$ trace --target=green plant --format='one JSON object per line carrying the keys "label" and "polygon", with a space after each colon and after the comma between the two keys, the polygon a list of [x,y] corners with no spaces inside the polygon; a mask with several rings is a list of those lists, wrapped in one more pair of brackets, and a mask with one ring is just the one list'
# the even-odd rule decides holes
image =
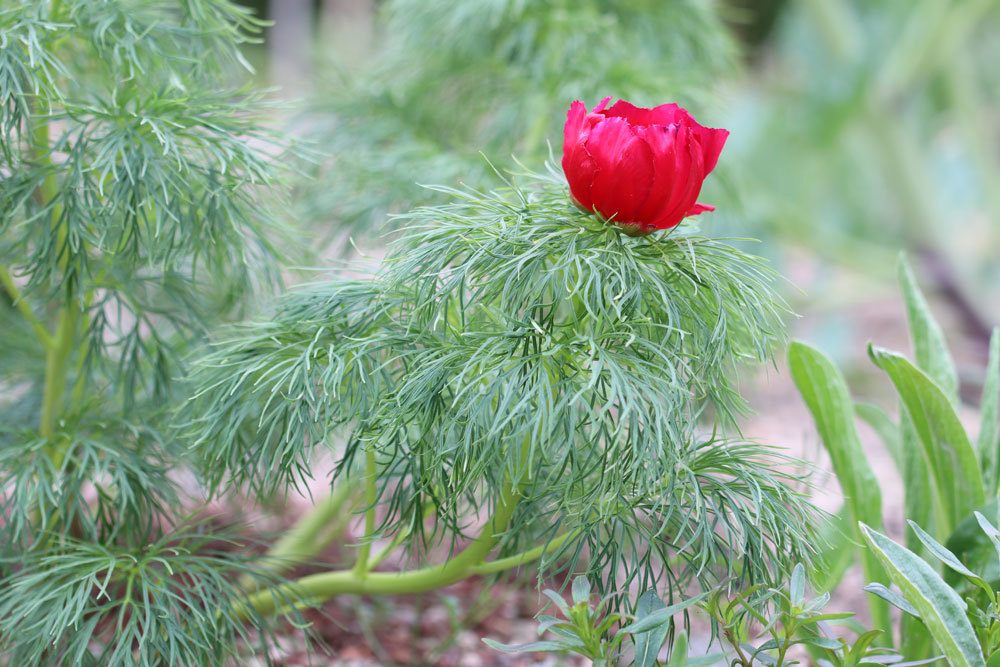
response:
{"label": "green plant", "polygon": [[283,144],[264,128],[262,99],[225,83],[242,62],[241,49],[262,27],[247,11],[225,0],[106,0],[54,0],[50,2],[5,2],[0,9],[0,319],[3,323],[0,370],[0,652],[9,665],[219,664],[232,656],[247,656],[270,631],[271,621],[239,618],[232,603],[246,596],[235,583],[239,575],[268,586],[278,581],[255,567],[230,538],[187,516],[184,507],[202,505],[202,494],[183,481],[187,454],[168,427],[169,412],[178,402],[176,379],[192,346],[218,321],[240,316],[254,289],[276,284],[279,231],[267,209],[281,197],[270,157]]}
{"label": "green plant", "polygon": [[[538,635],[550,634],[553,638],[522,645],[506,645],[487,639],[483,641],[496,650],[513,653],[533,652],[574,653],[590,659],[594,665],[620,664],[624,654],[631,657],[633,667],[676,667],[719,664],[723,659],[733,666],[750,667],[757,665],[776,667],[799,664],[797,653],[807,649],[817,664],[838,667],[852,667],[863,664],[895,664],[903,661],[900,655],[872,646],[880,631],[860,631],[853,642],[832,633],[831,623],[849,620],[854,614],[824,612],[831,596],[823,594],[811,599],[806,598],[806,568],[800,564],[794,568],[787,587],[773,588],[757,585],[730,597],[721,589],[703,593],[668,606],[651,589],[639,597],[633,614],[607,613],[605,599],[593,605],[589,586],[583,577],[573,580],[572,606],[567,605],[559,593],[547,589],[545,593],[561,613],[564,619],[546,615],[539,615]],[[678,630],[674,618],[681,613],[687,614],[697,609],[706,614],[718,630],[722,653],[698,656],[688,656],[688,630]],[[669,636],[669,659],[664,664],[657,660]]]}
{"label": "green plant", "polygon": [[[868,586],[867,590],[898,608],[906,614],[920,620],[952,666],[981,666],[988,663],[983,657],[988,655],[991,666],[1000,660],[1000,597],[995,576],[977,573],[965,565],[954,552],[934,539],[911,520],[909,525],[930,556],[954,575],[949,583],[919,555],[866,526],[862,526],[864,536],[869,546],[883,563],[898,592],[876,583]],[[978,537],[985,538],[991,548],[992,573],[1000,560],[1000,532],[982,513],[974,512],[975,523],[980,530]],[[957,541],[968,548],[970,539]]]}
{"label": "green plant", "polygon": [[[743,360],[766,359],[781,336],[783,306],[770,289],[771,273],[760,260],[684,226],[669,234],[634,237],[573,205],[561,177],[552,174],[488,193],[446,190],[452,203],[418,209],[404,216],[406,228],[377,275],[364,279],[338,278],[301,287],[282,297],[270,318],[233,328],[193,372],[194,396],[185,413],[192,448],[214,489],[245,487],[263,495],[306,482],[317,452],[333,453],[335,483],[361,486],[360,500],[347,507],[366,516],[354,566],[305,576],[284,588],[318,602],[338,594],[397,594],[435,589],[471,576],[495,573],[537,562],[540,573],[569,569],[586,571],[603,592],[633,580],[644,586],[661,579],[670,591],[718,580],[773,581],[794,561],[811,557],[813,509],[775,464],[784,459],[766,447],[716,436],[704,438],[698,421],[712,411],[719,434],[744,405],[728,374]],[[399,572],[375,572],[388,553],[403,546],[424,553],[439,544],[448,555]],[[294,529],[297,559],[322,546],[314,530]],[[267,588],[251,597],[252,607],[262,614],[280,608]],[[389,548],[373,554],[371,541],[388,538]]]}
{"label": "green plant", "polygon": [[[550,589],[543,591],[563,617],[539,615],[538,635],[551,634],[553,638],[520,645],[506,645],[487,638],[482,641],[492,648],[507,653],[541,653],[576,654],[590,659],[595,666],[603,667],[618,663],[624,646],[631,644],[635,667],[652,667],[671,627],[672,617],[695,605],[705,598],[706,594],[686,599],[680,603],[667,607],[653,591],[649,591],[639,598],[634,616],[608,611],[608,597],[593,603],[590,584],[585,577],[575,577],[572,584],[572,606],[568,605],[560,593]],[[682,631],[673,641],[672,654],[677,656],[669,665],[686,665],[711,664],[717,660],[717,656],[707,656],[703,659],[689,660],[686,655],[687,635]]]}
{"label": "green plant", "polygon": [[[833,589],[852,559],[846,536],[854,534],[856,543],[864,545],[856,528],[862,523],[876,531],[882,528],[882,516],[878,485],[864,455],[856,429],[856,418],[866,421],[880,434],[898,467],[904,483],[906,516],[944,544],[997,491],[998,405],[1000,398],[1000,335],[994,332],[981,405],[982,421],[977,445],[964,429],[956,411],[959,401],[957,375],[940,326],[934,319],[905,259],[900,260],[900,274],[917,364],[899,354],[873,346],[868,347],[872,362],[887,374],[900,400],[900,416],[898,424],[877,406],[853,403],[842,375],[822,353],[802,343],[793,343],[789,351],[789,363],[795,383],[811,412],[845,494],[845,503],[839,523],[842,538],[833,537],[828,559],[835,564],[822,587]],[[927,632],[910,618],[904,618],[900,641],[901,650],[908,658],[926,656],[930,648]],[[889,576],[879,555],[862,545],[857,552],[869,581],[887,585]],[[877,626],[891,638],[893,628],[885,602],[875,599],[872,612]],[[926,544],[914,529],[905,536],[908,548],[915,553],[928,556]]]}

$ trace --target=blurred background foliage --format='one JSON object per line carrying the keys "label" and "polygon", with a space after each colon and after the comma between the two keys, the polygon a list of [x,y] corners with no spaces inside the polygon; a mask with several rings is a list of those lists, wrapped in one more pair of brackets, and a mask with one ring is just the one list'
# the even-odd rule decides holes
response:
{"label": "blurred background foliage", "polygon": [[819,315],[818,336],[827,349],[848,351],[861,347],[843,317],[841,306],[892,293],[894,257],[901,247],[911,250],[932,291],[949,303],[947,321],[968,344],[964,368],[981,367],[1000,289],[1000,74],[991,64],[1000,61],[1000,5],[991,0],[419,0],[281,0],[257,8],[274,21],[265,52],[254,56],[286,96],[303,101],[292,127],[313,142],[320,158],[300,166],[303,178],[290,214],[311,227],[327,255],[340,256],[361,247],[377,254],[391,215],[435,196],[417,183],[488,185],[498,180],[484,156],[499,170],[518,169],[514,158],[535,169],[552,152],[558,162],[565,109],[573,98],[593,104],[607,94],[648,105],[675,100],[692,110],[706,125],[730,127],[733,137],[702,199],[720,208],[699,223],[710,232],[764,239],[757,251],[768,255],[808,293],[808,305],[790,289],[797,308]]}

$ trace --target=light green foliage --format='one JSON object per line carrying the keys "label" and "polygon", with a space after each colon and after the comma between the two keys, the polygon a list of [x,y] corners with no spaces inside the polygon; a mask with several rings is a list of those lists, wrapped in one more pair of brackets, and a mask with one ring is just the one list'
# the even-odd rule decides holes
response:
{"label": "light green foliage", "polygon": [[869,353],[874,363],[887,373],[896,389],[921,445],[929,468],[935,493],[938,530],[945,535],[949,534],[959,522],[984,502],[983,482],[975,452],[950,401],[941,389],[925,374],[900,355],[870,346]]}
{"label": "light green foliage", "polygon": [[910,332],[916,365],[927,374],[948,398],[954,402],[958,401],[958,374],[941,327],[931,313],[930,308],[916,281],[906,256],[901,254],[898,264],[899,280],[906,306]]}
{"label": "light green foliage", "polygon": [[717,591],[704,607],[722,631],[731,665],[745,667],[761,664],[779,667],[799,664],[796,652],[807,650],[817,664],[841,667],[851,667],[862,664],[894,664],[903,660],[901,655],[873,646],[881,634],[879,630],[859,631],[853,642],[833,633],[831,624],[849,621],[854,614],[824,611],[830,601],[830,593],[824,593],[812,598],[807,596],[806,568],[799,563],[793,571],[787,585],[777,588],[753,587],[730,598]]}
{"label": "light green foliage", "polygon": [[987,496],[996,495],[1000,485],[1000,329],[994,329],[990,344],[989,358],[980,406],[981,412],[981,419],[977,445]]}
{"label": "light green foliage", "polygon": [[923,249],[973,294],[983,295],[997,284],[991,266],[997,241],[996,228],[990,224],[1000,210],[1000,158],[986,147],[996,144],[995,127],[990,124],[989,103],[998,90],[997,45],[989,36],[996,32],[1000,15],[994,0],[865,2],[848,0],[805,0],[786,4],[772,43],[769,62],[735,105],[749,122],[742,129],[747,152],[741,156],[751,186],[743,190],[751,218],[767,221],[782,238],[796,237],[833,261],[850,263],[865,272],[891,276],[891,259],[903,246]]}
{"label": "light green foliage", "polygon": [[[273,586],[277,580],[259,573],[254,559],[231,552],[244,545],[221,536],[179,529],[138,550],[125,546],[68,540],[57,550],[33,550],[24,555],[17,572],[7,578],[0,602],[0,614],[7,628],[17,628],[19,635],[7,639],[5,665],[55,664],[113,666],[143,664],[191,665],[217,664],[248,659],[271,640],[268,622],[258,617],[239,619],[231,603],[245,596],[236,579],[248,577],[253,586]],[[296,598],[285,597],[283,604],[295,604]],[[107,640],[109,627],[115,633],[112,641]]]}
{"label": "light green foliage", "polygon": [[[631,644],[634,667],[652,667],[658,664],[657,657],[668,634],[673,627],[673,617],[704,601],[707,594],[691,597],[667,607],[651,589],[639,597],[634,616],[608,611],[609,598],[605,598],[594,604],[591,598],[591,589],[586,577],[575,577],[572,587],[572,605],[567,604],[559,592],[550,589],[543,592],[563,618],[545,614],[539,615],[538,636],[551,635],[552,639],[517,645],[506,645],[487,638],[482,641],[492,648],[507,653],[543,653],[576,654],[590,659],[595,667],[605,667],[620,663],[621,653]],[[687,659],[687,634],[682,631],[673,640],[671,664],[696,666],[713,664],[720,656],[705,656],[695,659]]]}
{"label": "light green foliage", "polygon": [[362,238],[383,225],[385,214],[442,199],[415,183],[490,185],[497,181],[480,156],[480,151],[510,167],[512,154],[532,165],[547,157],[549,145],[560,152],[565,112],[571,100],[582,99],[590,106],[610,94],[648,105],[678,101],[697,110],[719,78],[736,70],[735,46],[714,1],[680,0],[552,0],[543,3],[518,0],[393,0],[382,4],[377,26],[381,39],[368,58],[369,66],[351,73],[338,66],[319,89],[310,118],[316,144],[333,156],[301,197],[302,219],[330,221]]}
{"label": "light green foliage", "polygon": [[[890,651],[873,647],[879,631],[860,631],[853,642],[833,634],[830,624],[851,619],[852,613],[826,613],[829,593],[811,599],[806,596],[806,569],[800,564],[794,568],[786,587],[772,588],[754,586],[730,598],[721,589],[686,598],[668,606],[651,589],[639,597],[633,615],[605,613],[606,599],[594,605],[590,602],[589,588],[579,584],[584,578],[574,580],[572,606],[566,604],[561,595],[551,590],[544,591],[565,618],[539,615],[538,636],[551,635],[551,639],[520,645],[504,645],[489,639],[483,641],[493,648],[510,653],[543,652],[580,655],[591,659],[595,665],[624,664],[641,667],[728,664],[741,667],[760,665],[783,667],[799,664],[796,653],[808,649],[818,664],[839,667],[851,667],[862,664],[893,664],[901,662],[902,657]],[[686,627],[689,612],[704,612],[719,629],[722,653],[692,656],[688,654],[687,630],[679,627],[676,618],[683,612]],[[669,646],[669,660],[664,663],[657,660],[666,642]],[[623,657],[631,658],[630,664],[622,661]]]}
{"label": "light green foliage", "polygon": [[[362,451],[374,452],[381,535],[406,534],[407,543],[450,541],[472,511],[517,505],[502,536],[502,550],[543,544],[560,532],[574,536],[541,561],[541,568],[575,566],[585,544],[589,549],[588,571],[597,580],[620,573],[647,583],[659,574],[674,591],[696,576],[705,584],[719,575],[769,581],[793,558],[810,557],[813,513],[777,466],[783,458],[764,446],[699,436],[698,418],[711,408],[722,426],[744,407],[728,378],[740,363],[765,360],[781,338],[783,307],[771,290],[772,275],[760,259],[689,230],[635,238],[572,205],[562,181],[541,177],[495,192],[448,191],[450,204],[414,210],[404,217],[405,230],[378,274],[368,279],[339,279],[303,286],[280,299],[273,317],[232,330],[194,371],[196,395],[186,413],[195,451],[212,483],[278,490],[303,482],[318,448],[337,443],[337,477],[355,478]],[[342,587],[344,575],[327,582]],[[435,520],[423,522],[428,507]]]}
{"label": "light green foliage", "polygon": [[271,160],[283,143],[263,127],[261,99],[228,86],[232,71],[244,65],[239,51],[262,27],[247,10],[225,0],[54,0],[50,2],[4,2],[0,8],[0,314],[4,338],[0,350],[0,448],[0,651],[11,664],[216,664],[240,650],[237,640],[259,636],[252,624],[243,626],[228,606],[242,594],[231,579],[249,568],[241,558],[218,550],[207,529],[176,528],[187,520],[177,514],[186,497],[174,472],[184,468],[184,452],[166,426],[186,354],[214,323],[239,314],[254,288],[277,282],[278,230],[267,210],[281,198]]}
{"label": "light green foliage", "polygon": [[[904,258],[900,262],[899,278],[907,305],[910,327],[919,368],[899,354],[871,346],[871,361],[885,372],[899,396],[902,414],[898,425],[885,412],[873,405],[852,405],[842,376],[824,355],[802,343],[793,343],[789,355],[790,368],[798,388],[814,418],[844,492],[847,507],[860,516],[865,512],[870,518],[859,520],[877,529],[882,523],[881,511],[875,511],[872,498],[878,499],[877,486],[859,443],[853,419],[860,418],[870,424],[886,444],[903,477],[907,517],[925,524],[938,541],[947,542],[965,530],[974,510],[981,509],[989,496],[983,475],[989,473],[989,466],[980,467],[980,461],[990,462],[990,452],[980,448],[978,456],[955,411],[958,398],[956,372],[942,334]],[[909,658],[925,657],[928,648],[926,632],[910,618],[903,618],[900,649]],[[991,405],[995,370],[989,370],[983,405],[983,433],[991,439]],[[866,547],[859,553],[869,579],[884,584],[884,574],[871,562],[875,555]],[[907,535],[908,550],[924,556],[928,543],[912,530]],[[893,625],[881,611],[875,617],[875,624],[890,638]],[[832,588],[843,573],[839,570],[822,583]],[[854,509],[855,497],[864,498],[863,508]],[[832,539],[832,549],[843,548],[843,540]]]}
{"label": "light green foliage", "polygon": [[[856,526],[860,521],[880,527],[882,522],[882,504],[879,486],[865,455],[855,425],[855,410],[846,382],[834,364],[817,350],[799,342],[793,342],[789,349],[789,367],[797,388],[810,410],[841,486],[850,519],[846,526]],[[868,550],[862,548],[860,556],[866,578],[872,581],[887,581],[878,563]],[[886,606],[877,600],[872,606],[873,623],[880,628],[891,628],[891,623]],[[850,548],[838,539],[833,546],[837,549]],[[853,531],[858,539],[861,534]]]}
{"label": "light green foliage", "polygon": [[[861,526],[867,541],[882,562],[900,593],[896,593],[881,586],[869,587],[869,591],[887,600],[907,614],[918,617],[950,665],[971,666],[985,665],[984,655],[992,656],[1000,646],[1000,608],[997,596],[990,583],[969,569],[948,549],[936,541],[912,521],[909,525],[934,558],[963,577],[975,589],[963,599],[930,565],[913,552],[866,526]],[[991,540],[996,540],[997,530],[977,511],[976,517]]]}

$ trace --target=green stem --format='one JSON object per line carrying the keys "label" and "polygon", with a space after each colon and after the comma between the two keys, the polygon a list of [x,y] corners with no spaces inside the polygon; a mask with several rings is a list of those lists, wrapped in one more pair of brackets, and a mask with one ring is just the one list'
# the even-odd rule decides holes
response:
{"label": "green stem", "polygon": [[[67,303],[60,312],[54,347],[50,347],[47,355],[41,417],[39,431],[42,436],[48,437],[53,434],[58,419],[61,414],[66,385],[68,362],[74,346],[75,335],[80,311],[73,303]],[[57,465],[61,464],[61,456],[56,455],[53,459]]]}
{"label": "green stem", "polygon": [[577,529],[560,535],[545,544],[508,557],[482,563],[471,568],[472,573],[478,575],[492,574],[516,568],[539,559],[546,554],[556,550],[566,542],[576,537],[581,532]]}
{"label": "green stem", "polygon": [[326,530],[332,523],[336,523],[344,514],[343,510],[353,496],[356,489],[355,484],[345,481],[318,503],[275,543],[267,553],[267,571],[277,573],[283,572],[316,556],[334,536]]}
{"label": "green stem", "polygon": [[375,529],[377,493],[377,463],[374,448],[370,446],[365,449],[365,478],[364,482],[366,507],[365,511],[364,532],[358,551],[357,558],[353,571],[358,576],[363,578],[369,570],[369,561],[371,549],[371,543]]}
{"label": "green stem", "polygon": [[261,591],[250,596],[246,604],[259,615],[269,615],[281,610],[279,606],[282,600],[301,598],[310,603],[319,603],[340,594],[400,595],[431,591],[454,583],[474,574],[475,566],[480,565],[496,544],[500,536],[506,529],[520,499],[519,489],[511,488],[503,493],[488,524],[476,539],[467,547],[442,564],[406,572],[392,573],[366,573],[360,576],[355,570],[333,571],[310,575],[272,589]]}
{"label": "green stem", "polygon": [[0,266],[0,283],[11,298],[13,304],[31,326],[35,333],[46,347],[52,347],[54,340],[41,321],[35,315],[31,308],[29,303],[24,299],[23,295],[15,283],[12,275],[7,267]]}
{"label": "green stem", "polygon": [[[48,437],[52,435],[62,411],[67,379],[68,362],[72,352],[81,310],[72,293],[67,291],[65,301],[60,310],[54,338],[48,348],[39,431],[42,436]],[[57,227],[62,214],[61,206],[54,202],[58,194],[58,183],[55,173],[51,171],[52,163],[50,153],[48,121],[43,118],[34,122],[32,129],[32,148],[35,160],[42,166],[50,169],[36,192],[41,207],[52,205],[50,225],[53,229]],[[66,241],[66,230],[60,227],[57,231],[57,249],[60,254],[59,266],[64,272],[69,261],[62,247]],[[57,466],[61,465],[64,451],[58,448],[52,452],[52,460]],[[53,3],[53,11],[57,11],[57,4]],[[49,110],[35,110],[40,114]]]}

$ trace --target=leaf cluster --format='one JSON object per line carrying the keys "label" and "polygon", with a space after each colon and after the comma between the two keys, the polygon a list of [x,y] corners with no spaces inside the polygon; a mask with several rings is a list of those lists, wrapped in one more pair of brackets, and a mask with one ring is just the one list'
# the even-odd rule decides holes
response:
{"label": "leaf cluster", "polygon": [[[799,390],[811,412],[846,497],[828,549],[828,560],[833,564],[823,586],[829,590],[836,586],[855,554],[849,543],[859,544],[882,529],[881,501],[877,483],[863,455],[856,424],[858,418],[868,423],[883,440],[902,477],[907,522],[906,548],[934,563],[931,542],[952,545],[969,543],[969,532],[978,533],[973,512],[993,512],[986,500],[996,495],[1000,401],[1000,334],[993,333],[980,406],[981,422],[977,439],[970,436],[956,410],[960,400],[957,370],[945,338],[904,256],[899,262],[899,280],[905,301],[915,361],[898,353],[871,345],[868,352],[873,364],[885,373],[899,399],[900,415],[894,419],[878,406],[853,402],[842,373],[822,353],[802,343],[792,343],[788,361]],[[933,648],[926,627],[912,615],[904,615],[899,634],[899,650],[910,659],[928,658]],[[895,579],[876,550],[864,547],[858,553],[867,579],[884,590]],[[889,642],[895,627],[886,600],[872,597],[873,622]],[[992,549],[988,547],[985,559],[981,549],[975,554],[976,562],[990,562]]]}
{"label": "leaf cluster", "polygon": [[267,127],[268,101],[231,82],[235,68],[247,67],[239,49],[257,38],[263,25],[245,8],[226,0],[56,0],[5,2],[0,9],[0,313],[5,341],[0,346],[0,573],[0,651],[6,664],[217,664],[270,626],[256,618],[246,625],[232,605],[243,596],[234,579],[250,569],[249,563],[214,549],[210,532],[185,529],[179,508],[200,492],[185,479],[186,455],[167,424],[184,358],[214,324],[241,314],[251,293],[278,284],[277,260],[288,244],[269,207],[280,203],[282,173],[273,165],[288,143]]}
{"label": "leaf cluster", "polygon": [[[505,645],[490,639],[483,640],[489,647],[508,653],[544,653],[577,654],[592,660],[595,665],[630,664],[634,667],[680,667],[719,664],[721,660],[738,667],[780,667],[800,664],[795,649],[808,651],[817,664],[827,667],[853,667],[864,664],[901,665],[902,656],[872,646],[881,632],[859,630],[853,642],[837,635],[831,624],[849,621],[854,614],[825,612],[831,596],[827,593],[808,599],[805,567],[800,563],[793,570],[787,585],[779,587],[752,586],[731,597],[719,589],[687,597],[668,607],[652,589],[639,596],[632,613],[607,613],[607,599],[592,603],[590,585],[583,576],[573,580],[572,605],[568,605],[558,591],[543,591],[563,618],[540,613],[537,631],[540,637],[551,635],[547,639],[520,645]],[[688,633],[689,613],[706,613],[712,624],[718,627],[721,653],[689,656]],[[659,656],[666,645],[669,657],[666,662],[659,661]],[[683,627],[676,619],[683,612]],[[621,662],[628,656],[632,662]]]}
{"label": "leaf cluster", "polygon": [[[10,665],[99,665],[103,666],[224,664],[247,659],[254,645],[266,656],[268,642],[273,639],[269,622],[259,618],[244,619],[237,605],[248,593],[235,582],[248,577],[252,587],[274,585],[273,577],[262,574],[255,561],[237,552],[244,545],[188,528],[166,535],[149,544],[124,547],[89,541],[67,540],[57,547],[29,551],[0,591],[0,617],[5,627],[17,628],[17,633],[5,633],[3,646]],[[284,606],[297,605],[300,601],[286,596],[281,601]]]}
{"label": "leaf cluster", "polygon": [[[496,506],[514,484],[523,499],[503,540],[506,549],[543,543],[562,532],[579,532],[541,566],[578,562],[586,545],[592,574],[612,577],[622,565],[631,577],[665,577],[674,588],[694,576],[710,580],[715,566],[751,580],[770,579],[792,555],[809,558],[812,511],[796,489],[788,460],[764,446],[701,433],[698,419],[710,416],[722,425],[744,406],[730,379],[743,362],[765,361],[782,336],[783,306],[771,290],[772,274],[761,261],[728,244],[682,229],[663,236],[632,237],[574,206],[556,178],[539,177],[493,192],[447,191],[452,203],[413,210],[399,221],[405,228],[379,273],[369,278],[339,278],[297,288],[278,301],[273,317],[233,329],[194,369],[195,397],[183,413],[204,473],[212,487],[248,486],[263,494],[304,483],[318,449],[337,457],[335,476],[352,477],[361,450],[375,453],[383,535],[412,531],[411,544],[424,545],[461,535],[471,513]],[[434,521],[425,524],[426,507],[433,507]]]}

